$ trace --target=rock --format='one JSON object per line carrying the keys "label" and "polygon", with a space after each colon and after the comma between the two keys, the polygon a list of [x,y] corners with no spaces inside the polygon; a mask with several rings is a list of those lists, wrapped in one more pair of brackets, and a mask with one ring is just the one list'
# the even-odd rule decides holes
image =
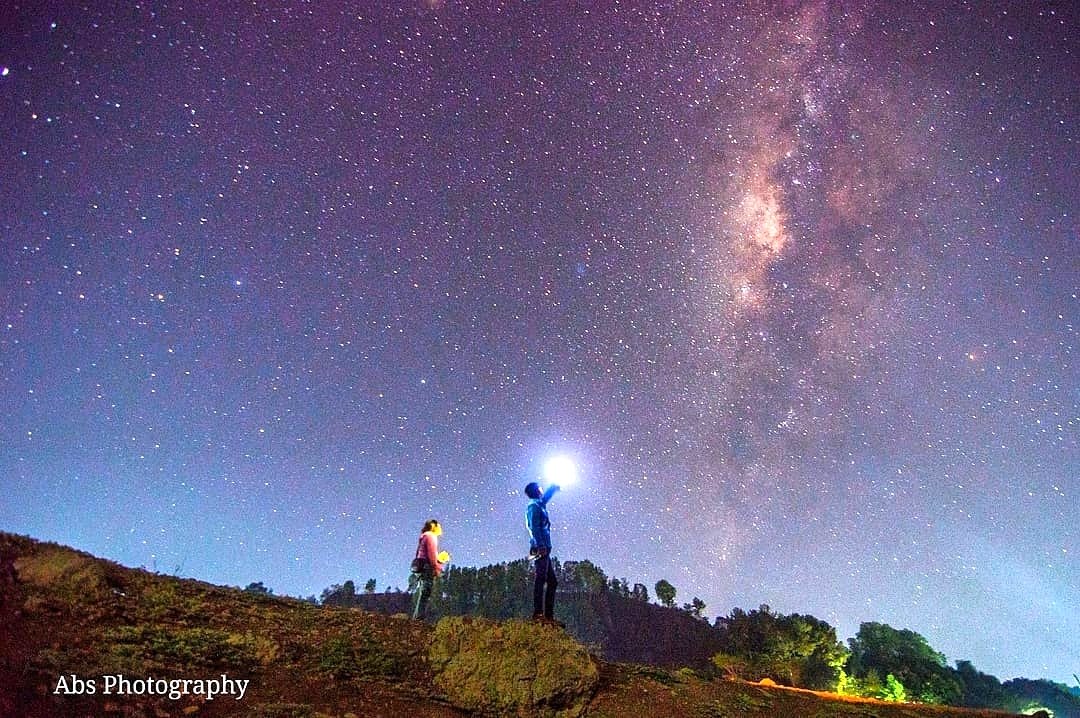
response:
{"label": "rock", "polygon": [[446,617],[437,624],[429,648],[429,659],[437,684],[455,706],[468,710],[501,715],[555,718],[571,718],[582,715],[598,684],[599,672],[595,662],[583,647],[557,627],[526,621],[495,622],[468,617]]}

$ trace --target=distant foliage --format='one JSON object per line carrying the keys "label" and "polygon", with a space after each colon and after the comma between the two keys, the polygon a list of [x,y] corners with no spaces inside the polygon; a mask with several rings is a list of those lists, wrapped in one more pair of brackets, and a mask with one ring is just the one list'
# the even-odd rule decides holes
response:
{"label": "distant foliage", "polygon": [[768,605],[763,605],[749,613],[735,607],[729,616],[717,618],[716,626],[721,635],[722,657],[713,661],[725,671],[743,673],[742,677],[753,679],[769,678],[780,683],[808,688],[833,690],[837,684],[848,653],[837,639],[835,629],[825,622],[808,615],[785,615],[773,613]]}
{"label": "distant foliage", "polygon": [[663,606],[674,607],[675,603],[676,591],[675,587],[665,579],[661,579],[655,585],[655,591],[657,598]]}
{"label": "distant foliage", "polygon": [[962,686],[962,693],[960,705],[973,708],[998,708],[1006,705],[1007,694],[1001,683],[996,677],[977,671],[970,661],[957,661],[955,673]]}
{"label": "distant foliage", "polygon": [[568,561],[562,564],[559,574],[560,587],[563,591],[590,593],[600,593],[608,588],[608,580],[606,574],[598,567],[588,560]]}
{"label": "distant foliage", "polygon": [[620,579],[616,578],[611,580],[611,590],[613,594],[625,598],[629,598],[631,593],[628,581],[624,578]]}
{"label": "distant foliage", "polygon": [[328,588],[324,589],[320,597],[320,603],[324,605],[331,606],[348,607],[357,605],[355,586],[353,580],[348,580],[341,584],[335,584]]}
{"label": "distant foliage", "polygon": [[836,692],[895,701],[913,701],[998,710],[1035,716],[1044,710],[1058,718],[1080,718],[1080,697],[1072,694],[1067,686],[1043,680],[1015,679],[1002,684],[996,677],[980,672],[968,661],[957,661],[955,669],[945,666],[945,656],[933,650],[922,636],[909,630],[898,630],[881,623],[863,623],[856,637],[850,640],[851,654],[846,670],[839,673]]}
{"label": "distant foliage", "polygon": [[532,592],[531,563],[523,559],[514,562],[492,565],[480,568],[452,566],[443,573],[436,585],[436,590],[430,606],[430,613],[435,618],[450,615],[479,615],[498,620],[524,616],[531,613]]}
{"label": "distant foliage", "polygon": [[[1080,718],[1080,697],[1068,686],[1041,680],[1016,679],[1005,683],[976,669],[969,661],[957,661],[955,669],[918,634],[879,623],[863,623],[847,648],[837,639],[834,627],[810,615],[778,615],[765,604],[750,612],[735,607],[730,615],[718,617],[712,629],[706,623],[692,648],[685,642],[658,650],[653,639],[658,626],[680,615],[648,607],[649,593],[645,585],[610,576],[589,560],[554,562],[559,581],[556,615],[579,641],[649,662],[661,656],[664,663],[696,649],[700,660],[711,655],[713,665],[726,676],[754,680],[771,679],[777,683],[891,701],[910,701],[1002,710],[1030,715],[1046,709],[1058,718]],[[429,609],[433,619],[454,615],[473,615],[499,620],[526,617],[532,613],[533,566],[525,559],[478,568],[450,566],[439,580]],[[323,590],[319,602],[328,606],[373,606],[376,579],[368,579],[360,595],[351,579]],[[375,674],[386,671],[377,666],[353,667],[342,645],[327,651],[327,668],[332,674],[354,670]],[[656,599],[667,608],[675,607],[676,588],[664,578],[654,585]],[[143,597],[150,610],[175,611],[173,595]],[[704,618],[705,602],[696,597],[681,610],[697,618]],[[257,581],[243,590],[250,594],[271,595],[273,591]],[[394,601],[375,610],[398,610]],[[390,588],[379,595],[388,598],[399,589]]]}
{"label": "distant foliage", "polygon": [[704,612],[706,605],[700,598],[694,597],[690,603],[684,604],[683,609],[685,611],[696,618],[704,620],[705,619]]}
{"label": "distant foliage", "polygon": [[242,590],[247,593],[259,595],[264,595],[268,596],[273,594],[273,590],[267,587],[261,581],[250,583]]}
{"label": "distant foliage", "polygon": [[963,696],[963,685],[954,671],[947,667],[945,656],[933,650],[924,637],[912,631],[895,629],[885,624],[871,622],[861,624],[859,632],[849,642],[851,653],[847,668],[856,678],[866,678],[872,670],[878,675],[892,675],[905,687],[907,696],[924,703],[957,705]]}
{"label": "distant foliage", "polygon": [[1020,678],[1004,682],[1003,687],[1009,697],[1005,708],[1010,711],[1032,714],[1039,710],[1051,711],[1055,718],[1075,718],[1080,716],[1080,696],[1075,695],[1067,685],[1055,683],[1047,680],[1035,680]]}

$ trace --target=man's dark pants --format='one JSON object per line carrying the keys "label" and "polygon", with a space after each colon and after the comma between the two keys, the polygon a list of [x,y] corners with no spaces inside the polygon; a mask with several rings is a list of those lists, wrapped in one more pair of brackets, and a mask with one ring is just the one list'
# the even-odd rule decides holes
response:
{"label": "man's dark pants", "polygon": [[544,616],[549,619],[553,619],[554,602],[557,584],[557,580],[549,549],[539,549],[535,564],[534,607],[534,617]]}

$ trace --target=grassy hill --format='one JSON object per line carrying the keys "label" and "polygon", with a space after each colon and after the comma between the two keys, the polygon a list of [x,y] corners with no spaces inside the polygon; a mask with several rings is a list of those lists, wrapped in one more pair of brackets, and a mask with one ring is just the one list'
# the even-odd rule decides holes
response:
{"label": "grassy hill", "polygon": [[[690,669],[665,669],[602,661],[559,629],[529,622],[447,618],[435,626],[353,608],[321,607],[293,599],[261,595],[129,569],[65,547],[0,532],[0,716],[38,717],[71,716],[248,716],[256,718],[507,715],[534,716],[628,716],[874,718],[988,718],[1006,713],[847,700],[835,696],[749,683],[710,679]],[[207,690],[213,680],[226,691],[210,698]],[[183,694],[167,695],[171,685]],[[123,675],[128,685],[114,683]]]}

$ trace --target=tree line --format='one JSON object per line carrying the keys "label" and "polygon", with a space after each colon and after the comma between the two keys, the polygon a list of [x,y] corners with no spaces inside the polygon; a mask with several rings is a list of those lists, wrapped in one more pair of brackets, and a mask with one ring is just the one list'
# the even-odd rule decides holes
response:
{"label": "tree line", "polygon": [[1054,716],[1080,716],[1080,699],[1069,687],[1044,680],[1016,679],[1004,682],[975,668],[970,661],[960,660],[953,666],[918,633],[877,622],[864,622],[846,646],[837,639],[833,626],[810,615],[780,615],[765,605],[753,611],[733,609],[730,615],[717,618],[715,626],[722,636],[723,650],[712,659],[717,668],[735,676],[752,679],[766,677],[786,685],[887,700],[1004,710],[1016,713],[1037,714],[1041,709]]}
{"label": "tree line", "polygon": [[[783,615],[764,605],[749,611],[737,607],[711,624],[719,651],[712,657],[712,669],[718,674],[750,680],[770,679],[778,684],[881,699],[1033,713],[1045,708],[1058,718],[1080,715],[1080,696],[1063,685],[1044,680],[1017,679],[1004,682],[977,670],[970,661],[960,660],[953,666],[918,633],[875,622],[864,623],[846,645],[837,638],[835,628],[811,615]],[[481,567],[448,567],[438,583],[429,609],[434,620],[447,615],[477,615],[501,621],[531,614],[532,582],[531,563],[524,559]],[[646,585],[608,576],[589,560],[556,562],[559,579],[557,614],[572,635],[587,643],[603,640],[606,622],[617,621],[619,600],[650,604],[650,594]],[[369,579],[360,594],[352,581],[326,588],[316,603],[329,606],[359,606],[376,591],[375,579]],[[704,622],[705,603],[696,597],[679,607],[676,602],[677,590],[663,578],[652,587],[658,606],[682,612]],[[614,620],[609,609],[602,617],[593,598],[604,596],[615,609]],[[270,592],[259,583],[256,591]]]}

